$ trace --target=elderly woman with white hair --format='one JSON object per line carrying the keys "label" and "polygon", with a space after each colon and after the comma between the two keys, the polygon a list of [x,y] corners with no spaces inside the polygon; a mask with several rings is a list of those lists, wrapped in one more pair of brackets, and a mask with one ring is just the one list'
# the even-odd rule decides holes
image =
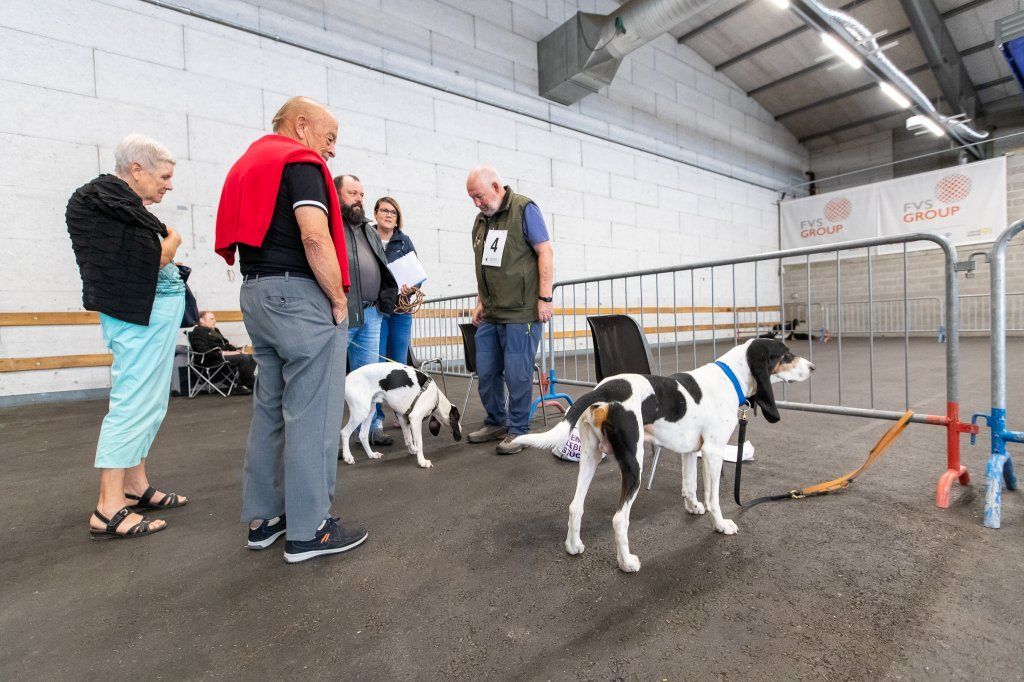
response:
{"label": "elderly woman with white hair", "polygon": [[182,238],[144,207],[161,201],[171,189],[175,159],[161,144],[141,135],[130,135],[119,143],[115,152],[115,174],[102,174],[76,190],[67,205],[66,221],[83,284],[83,306],[99,313],[103,337],[113,356],[109,410],[102,424],[94,465],[101,470],[98,506],[90,518],[90,533],[94,539],[139,538],[165,529],[166,521],[146,519],[136,511],[163,510],[184,505],[188,500],[183,496],[159,491],[150,486],[144,461],[166,413],[175,344],[185,305],[185,285],[173,260]]}

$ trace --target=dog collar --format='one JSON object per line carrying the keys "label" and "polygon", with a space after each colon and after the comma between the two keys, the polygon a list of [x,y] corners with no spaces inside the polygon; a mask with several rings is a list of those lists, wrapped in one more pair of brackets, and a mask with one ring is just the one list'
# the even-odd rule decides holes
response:
{"label": "dog collar", "polygon": [[731,382],[736,392],[739,402],[738,404],[741,406],[749,404],[749,400],[745,395],[739,381],[734,373],[728,365],[721,361],[716,361],[715,364],[721,368]]}

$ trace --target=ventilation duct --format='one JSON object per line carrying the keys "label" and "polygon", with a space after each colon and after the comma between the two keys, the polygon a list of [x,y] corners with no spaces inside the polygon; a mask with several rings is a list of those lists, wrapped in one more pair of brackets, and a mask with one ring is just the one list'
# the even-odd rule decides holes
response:
{"label": "ventilation duct", "polygon": [[541,96],[565,105],[572,104],[610,84],[624,56],[678,25],[678,24],[718,0],[630,0],[613,13],[606,15],[579,12],[541,40],[538,44],[539,87]]}
{"label": "ventilation duct", "polygon": [[916,111],[938,123],[954,139],[962,144],[970,145],[988,138],[988,133],[975,130],[957,116],[948,117],[939,113],[928,97],[897,67],[888,58],[870,30],[856,19],[840,10],[829,8],[817,0],[793,0],[792,9],[810,27],[832,34],[845,42],[848,47],[865,60],[868,69],[880,82],[888,81],[911,101],[913,107]]}

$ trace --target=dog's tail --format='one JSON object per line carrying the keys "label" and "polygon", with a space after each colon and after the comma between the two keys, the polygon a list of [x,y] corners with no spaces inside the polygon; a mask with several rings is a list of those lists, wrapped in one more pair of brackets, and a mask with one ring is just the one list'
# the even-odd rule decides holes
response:
{"label": "dog's tail", "polygon": [[528,447],[550,450],[565,444],[573,427],[576,426],[588,408],[606,405],[606,396],[599,390],[593,390],[579,397],[568,410],[562,420],[556,427],[544,433],[538,434],[530,434],[517,437],[513,442]]}
{"label": "dog's tail", "polygon": [[550,450],[564,445],[568,439],[573,426],[567,420],[563,420],[555,427],[544,433],[520,435],[514,439],[513,444],[517,444],[533,448]]}
{"label": "dog's tail", "polygon": [[580,425],[581,429],[593,429],[601,442],[606,443],[619,464],[621,475],[620,507],[635,494],[640,485],[640,463],[638,457],[638,448],[642,446],[641,432],[642,426],[634,413],[626,409],[620,402],[594,403],[583,415]]}

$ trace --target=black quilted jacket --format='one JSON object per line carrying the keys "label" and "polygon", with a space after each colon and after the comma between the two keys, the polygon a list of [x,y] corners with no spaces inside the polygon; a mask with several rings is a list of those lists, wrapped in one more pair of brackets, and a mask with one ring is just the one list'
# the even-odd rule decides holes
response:
{"label": "black quilted jacket", "polygon": [[144,207],[141,198],[121,179],[111,174],[104,174],[74,191],[67,205],[66,222],[83,284],[83,304],[85,309],[103,313],[129,323],[148,325],[156,290],[161,254],[161,238],[167,235],[166,227]]}

